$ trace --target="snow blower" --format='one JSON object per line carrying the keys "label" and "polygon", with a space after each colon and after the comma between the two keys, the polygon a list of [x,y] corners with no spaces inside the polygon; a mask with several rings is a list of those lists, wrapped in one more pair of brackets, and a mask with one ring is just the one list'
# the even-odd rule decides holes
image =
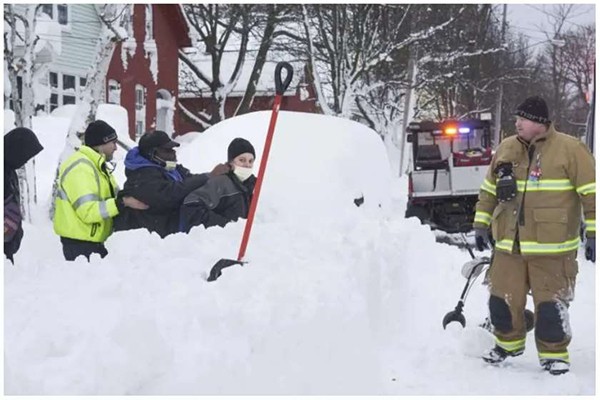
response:
{"label": "snow blower", "polygon": [[[463,327],[466,327],[466,319],[463,313],[463,308],[468,294],[470,290],[477,278],[487,267],[491,265],[493,258],[493,253],[491,258],[485,256],[479,258],[475,256],[471,248],[468,244],[464,234],[462,234],[463,240],[468,251],[473,259],[464,264],[461,270],[462,274],[467,280],[455,309],[447,313],[444,317],[442,322],[444,330],[450,322],[459,322]],[[531,331],[534,327],[534,315],[532,311],[525,309],[524,314],[527,332]],[[493,326],[489,317],[486,317],[485,321],[479,326],[493,333]]]}
{"label": "snow blower", "polygon": [[[228,259],[221,259],[211,268],[208,280],[209,282],[214,281],[221,275],[223,269],[238,264],[243,266],[246,262],[242,261],[244,257],[249,238],[254,217],[259,197],[274,132],[282,97],[290,83],[293,76],[293,68],[288,62],[280,62],[276,65],[275,72],[275,86],[276,92],[269,126],[257,178],[249,211],[237,259],[236,260]],[[285,80],[282,81],[281,74],[283,68],[287,73]]]}

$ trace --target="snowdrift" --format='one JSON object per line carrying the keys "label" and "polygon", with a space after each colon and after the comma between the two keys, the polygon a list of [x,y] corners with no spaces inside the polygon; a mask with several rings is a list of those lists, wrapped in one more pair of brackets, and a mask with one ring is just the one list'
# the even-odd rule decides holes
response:
{"label": "snowdrift", "polygon": [[[436,243],[434,233],[414,219],[404,219],[406,179],[392,178],[383,145],[375,133],[359,125],[338,118],[282,112],[279,118],[260,203],[247,254],[248,266],[228,268],[217,282],[205,281],[211,266],[221,257],[236,258],[245,221],[165,238],[141,230],[115,233],[106,243],[110,254],[103,260],[64,262],[59,241],[46,218],[25,225],[25,237],[14,266],[4,263],[4,382],[6,395],[155,395],[288,394],[394,395],[595,394],[595,289],[593,264],[580,259],[577,296],[570,310],[574,337],[571,347],[572,371],[567,376],[553,377],[539,368],[532,334],[528,335],[526,353],[503,368],[485,366],[479,356],[494,340],[476,325],[486,318],[486,288],[476,284],[465,305],[466,330],[454,325],[444,332],[441,325],[442,316],[454,307],[465,281],[459,270],[470,255],[458,248]],[[256,113],[225,121],[206,132],[180,138],[179,159],[194,172],[206,171],[224,160],[228,143],[237,136],[251,140],[260,158],[270,114]],[[48,117],[56,131],[41,135],[48,149],[62,149],[66,123],[55,117]],[[54,170],[53,153],[39,158],[38,171]],[[359,193],[365,197],[364,206],[356,207],[352,201]],[[50,185],[47,175],[39,174],[39,185]]]}

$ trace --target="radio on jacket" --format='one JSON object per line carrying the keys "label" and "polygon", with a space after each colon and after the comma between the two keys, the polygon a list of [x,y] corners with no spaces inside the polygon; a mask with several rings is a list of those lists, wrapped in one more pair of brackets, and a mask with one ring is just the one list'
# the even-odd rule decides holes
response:
{"label": "radio on jacket", "polygon": [[499,202],[504,202],[509,201],[516,197],[517,191],[517,185],[512,168],[512,163],[502,163],[497,166],[496,171],[495,171],[498,177],[496,184],[496,197]]}

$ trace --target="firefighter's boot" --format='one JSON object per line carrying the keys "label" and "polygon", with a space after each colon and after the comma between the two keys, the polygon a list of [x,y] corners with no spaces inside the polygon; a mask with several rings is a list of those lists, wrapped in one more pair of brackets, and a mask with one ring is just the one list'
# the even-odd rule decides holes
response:
{"label": "firefighter's boot", "polygon": [[543,368],[547,371],[552,375],[560,375],[569,372],[570,368],[570,364],[563,360],[554,360],[548,359],[550,360],[545,360],[541,362]]}
{"label": "firefighter's boot", "polygon": [[508,351],[497,345],[495,347],[485,353],[482,357],[484,361],[490,364],[498,364],[504,361],[508,357],[515,357],[523,354],[524,348],[519,349],[514,351]]}

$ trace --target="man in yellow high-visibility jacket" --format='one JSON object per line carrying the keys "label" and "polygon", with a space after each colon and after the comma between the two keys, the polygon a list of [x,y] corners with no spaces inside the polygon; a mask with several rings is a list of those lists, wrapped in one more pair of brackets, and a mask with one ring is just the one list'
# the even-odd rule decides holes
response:
{"label": "man in yellow high-visibility jacket", "polygon": [[549,119],[547,105],[542,98],[535,96],[526,99],[515,111],[518,135],[507,138],[498,147],[480,191],[474,223],[477,246],[480,251],[488,244],[487,229],[491,226],[495,244],[493,260],[487,276],[490,287],[489,309],[497,345],[482,358],[490,364],[500,363],[508,357],[521,355],[525,349],[526,333],[524,315],[527,293],[531,290],[535,307],[535,337],[540,365],[555,376],[569,371],[570,363],[567,348],[571,339],[568,312],[569,303],[573,300],[576,277],[578,271],[577,254],[582,214],[586,227],[586,258],[595,262],[595,160],[586,145],[576,138],[557,132]]}
{"label": "man in yellow high-visibility jacket", "polygon": [[55,199],[54,230],[61,238],[65,259],[69,261],[75,260],[78,256],[83,255],[89,260],[90,254],[97,253],[103,258],[109,253],[103,244],[112,232],[112,218],[127,206],[136,209],[147,209],[147,205],[132,197],[117,197],[118,187],[116,182],[105,162],[111,161],[116,148],[117,135],[115,130],[104,121],[98,120],[89,124],[85,132],[83,146],[60,165],[58,181],[58,192]]}

